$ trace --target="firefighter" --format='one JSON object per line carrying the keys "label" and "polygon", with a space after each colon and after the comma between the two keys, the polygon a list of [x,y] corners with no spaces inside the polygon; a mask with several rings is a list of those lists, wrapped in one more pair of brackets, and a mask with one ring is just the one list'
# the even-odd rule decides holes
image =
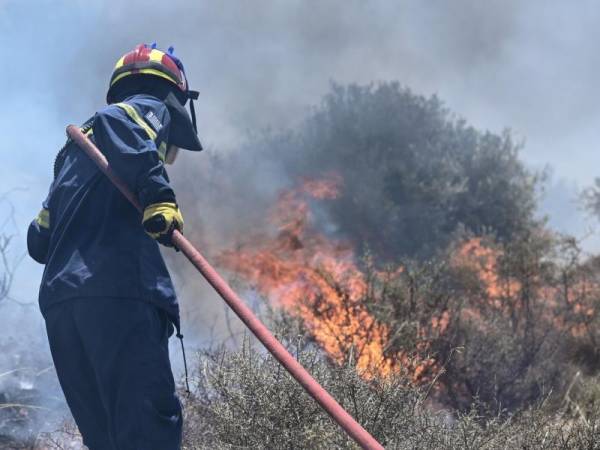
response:
{"label": "firefighter", "polygon": [[[179,309],[173,285],[157,243],[170,247],[173,230],[182,230],[184,222],[164,164],[173,162],[179,148],[195,151],[203,149],[197,135],[193,100],[199,94],[189,89],[183,65],[170,47],[167,52],[143,43],[118,60],[111,77],[107,98],[108,106],[97,113],[80,128],[103,152],[112,168],[136,195],[144,210],[142,216],[72,141],[68,140],[56,158],[53,181],[41,211],[28,230],[28,251],[32,258],[45,265],[39,295],[40,308],[45,321],[51,352],[62,390],[85,443],[92,450],[167,450],[181,448],[182,413],[169,361],[168,340],[175,330],[180,338]],[[190,114],[184,107],[190,102]]]}

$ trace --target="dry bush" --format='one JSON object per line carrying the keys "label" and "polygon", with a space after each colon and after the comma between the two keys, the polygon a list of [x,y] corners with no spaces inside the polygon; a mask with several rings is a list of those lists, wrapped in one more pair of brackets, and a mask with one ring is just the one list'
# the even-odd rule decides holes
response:
{"label": "dry bush", "polygon": [[[455,415],[448,411],[434,412],[427,397],[427,390],[413,385],[404,374],[385,380],[366,381],[358,376],[351,364],[337,365],[320,356],[319,352],[302,341],[287,339],[286,343],[300,360],[348,411],[388,449],[595,449],[600,447],[596,437],[600,431],[600,411],[597,404],[586,413],[586,417],[571,415],[569,406],[561,409],[559,414],[550,415],[545,404],[503,417],[480,414],[481,405],[474,405],[465,413]],[[256,349],[246,340],[240,351],[216,350],[199,354],[192,392],[185,400],[185,426],[184,449],[354,449],[358,448],[279,365],[270,355]]]}
{"label": "dry bush", "polygon": [[[188,448],[329,448],[354,448],[351,442],[338,427],[304,391],[302,387],[271,357],[256,351],[246,339],[240,352],[230,352],[224,349],[201,354],[194,392],[186,401],[186,423]],[[390,442],[399,431],[413,429],[414,410],[421,400],[419,393],[410,386],[405,377],[383,382],[364,383],[350,363],[340,367],[326,361],[318,351],[302,345],[292,345],[295,354],[301,362],[343,406],[367,428],[385,442]]]}
{"label": "dry bush", "polygon": [[0,301],[1,301],[8,297],[14,276],[14,267],[9,261],[8,254],[11,241],[11,236],[0,235],[0,264],[2,269],[0,273]]}

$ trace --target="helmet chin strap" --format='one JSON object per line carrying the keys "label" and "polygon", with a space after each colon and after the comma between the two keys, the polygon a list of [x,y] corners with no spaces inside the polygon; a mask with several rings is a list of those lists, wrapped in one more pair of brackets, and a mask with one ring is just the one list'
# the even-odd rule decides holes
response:
{"label": "helmet chin strap", "polygon": [[198,130],[197,129],[196,116],[194,104],[194,100],[197,100],[199,96],[199,92],[190,90],[188,92],[188,96],[190,103],[190,113],[194,130],[197,134]]}

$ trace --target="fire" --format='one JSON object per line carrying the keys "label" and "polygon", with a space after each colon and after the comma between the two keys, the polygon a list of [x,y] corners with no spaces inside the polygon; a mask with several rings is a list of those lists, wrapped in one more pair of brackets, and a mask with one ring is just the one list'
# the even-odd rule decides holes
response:
{"label": "fire", "polygon": [[386,354],[386,345],[389,341],[389,330],[387,326],[378,322],[370,313],[363,301],[367,290],[366,275],[356,266],[353,248],[345,243],[332,240],[314,230],[309,203],[311,199],[334,199],[339,195],[342,184],[342,177],[332,174],[322,179],[303,179],[298,188],[282,192],[269,218],[278,231],[276,236],[261,236],[254,239],[251,245],[245,245],[241,250],[227,251],[221,255],[220,262],[246,279],[264,296],[290,314],[301,318],[311,335],[333,360],[341,363],[351,353],[359,371],[366,379],[375,376],[387,376],[398,369],[399,355],[392,357]]}
{"label": "fire", "polygon": [[[405,370],[415,382],[427,381],[440,367],[439,362],[427,356],[432,340],[444,335],[455,318],[452,314],[472,320],[484,329],[487,325],[483,311],[490,307],[502,314],[510,314],[520,307],[518,301],[524,289],[520,282],[501,270],[502,249],[480,238],[473,238],[459,244],[451,257],[452,265],[457,268],[465,268],[475,275],[482,289],[459,311],[444,311],[418,325],[416,348],[390,352],[391,329],[372,315],[365,300],[371,294],[368,276],[357,264],[353,246],[346,242],[329,238],[316,230],[311,207],[316,200],[323,201],[333,200],[340,195],[344,181],[337,175],[331,174],[321,179],[303,178],[295,188],[283,191],[267,217],[274,232],[254,236],[237,249],[224,252],[219,257],[220,264],[241,276],[272,304],[301,319],[312,337],[335,362],[343,363],[350,354],[359,372],[364,378],[383,377]],[[543,304],[543,318],[561,327],[569,327],[572,334],[582,334],[582,326],[564,325],[555,313],[560,302],[560,290],[540,282],[536,301]],[[567,303],[571,303],[573,313],[581,317],[590,317],[594,312],[577,300],[584,291],[592,289],[589,283],[578,285],[567,297]],[[381,281],[391,281],[403,272],[400,266],[396,271],[373,274]]]}
{"label": "fire", "polygon": [[323,179],[314,179],[306,177],[300,177],[301,184],[298,192],[304,193],[316,199],[334,199],[338,197],[340,193],[340,189],[342,185],[342,177],[338,174],[334,173],[330,173]]}
{"label": "fire", "polygon": [[[485,243],[482,238],[477,237],[465,241],[453,256],[452,260],[455,267],[466,268],[476,274],[478,280],[482,287],[484,295],[480,300],[480,304],[472,304],[461,311],[461,316],[471,318],[485,328],[485,323],[481,316],[481,307],[490,306],[507,315],[511,314],[511,307],[519,311],[523,305],[518,301],[522,293],[523,287],[519,281],[506,274],[502,274],[499,265],[499,261],[503,254],[501,250]],[[591,299],[600,297],[600,285],[595,282],[584,277],[573,282],[569,289],[565,291],[564,286],[550,285],[536,278],[530,282],[539,286],[534,295],[534,301],[539,312],[539,318],[551,323],[559,329],[565,330],[575,337],[581,337],[586,331],[588,325],[597,312],[589,303]]]}
{"label": "fire", "polygon": [[457,264],[475,271],[489,299],[491,299],[494,305],[500,307],[502,298],[514,295],[520,290],[520,286],[518,282],[505,277],[501,277],[498,265],[498,260],[502,253],[492,247],[484,245],[481,238],[478,237],[467,240],[460,248],[453,261]]}

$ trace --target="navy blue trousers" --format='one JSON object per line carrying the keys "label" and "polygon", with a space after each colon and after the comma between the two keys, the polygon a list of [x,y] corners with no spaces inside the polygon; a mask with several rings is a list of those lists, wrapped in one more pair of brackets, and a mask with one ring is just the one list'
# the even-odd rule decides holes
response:
{"label": "navy blue trousers", "polygon": [[178,450],[181,445],[182,415],[181,406],[177,397],[168,352],[168,339],[173,330],[165,313],[151,304],[135,300],[107,298],[69,300],[51,307],[45,313],[46,326],[52,355],[60,383],[68,404],[86,445],[92,450]]}

